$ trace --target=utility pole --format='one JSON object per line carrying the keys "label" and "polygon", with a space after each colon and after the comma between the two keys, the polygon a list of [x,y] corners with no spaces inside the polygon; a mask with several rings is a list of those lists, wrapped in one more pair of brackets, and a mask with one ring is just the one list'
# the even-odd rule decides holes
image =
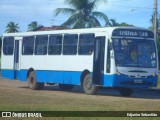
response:
{"label": "utility pole", "polygon": [[158,28],[157,23],[157,8],[158,4],[157,6],[157,0],[154,0],[154,33],[155,39],[158,43],[157,39],[158,41],[157,36],[157,31],[158,29],[157,26]]}

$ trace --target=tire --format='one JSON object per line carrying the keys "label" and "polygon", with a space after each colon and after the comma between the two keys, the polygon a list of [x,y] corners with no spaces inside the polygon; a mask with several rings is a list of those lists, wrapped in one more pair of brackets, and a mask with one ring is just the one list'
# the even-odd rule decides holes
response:
{"label": "tire", "polygon": [[44,87],[44,83],[37,82],[36,79],[36,75],[35,71],[31,71],[29,74],[29,75],[27,79],[29,88],[33,90],[42,90]]}
{"label": "tire", "polygon": [[73,85],[63,84],[59,84],[59,88],[62,90],[71,90],[75,87]]}
{"label": "tire", "polygon": [[84,77],[83,84],[83,88],[85,93],[89,95],[94,95],[97,91],[97,86],[96,88],[95,84],[93,84],[92,80],[92,76],[89,74],[88,74]]}
{"label": "tire", "polygon": [[121,96],[128,97],[132,95],[133,91],[132,89],[128,88],[119,88],[119,93],[120,91]]}

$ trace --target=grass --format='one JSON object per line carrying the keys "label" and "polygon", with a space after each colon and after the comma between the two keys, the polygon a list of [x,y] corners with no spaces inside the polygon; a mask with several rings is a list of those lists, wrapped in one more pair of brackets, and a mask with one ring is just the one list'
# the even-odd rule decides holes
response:
{"label": "grass", "polygon": [[157,88],[160,88],[160,74],[158,77],[158,81]]}
{"label": "grass", "polygon": [[[160,105],[160,99],[152,98],[146,97],[148,98],[138,97],[127,97],[129,98],[122,97],[116,94],[112,94],[105,90],[105,94],[90,95],[86,95],[82,92],[77,91],[67,92],[59,91],[59,89],[55,87],[48,89],[48,88],[44,90],[38,91],[29,90],[26,86],[28,86],[26,84],[18,81],[9,81],[5,84],[4,85],[2,80],[0,86],[0,111],[159,111]],[[88,120],[98,120],[96,119],[105,120],[105,119],[112,120],[122,119],[127,120],[135,120],[139,119],[144,120],[150,120],[150,118],[141,118],[119,117],[110,117],[106,118],[100,117],[101,118],[91,117],[86,117],[88,118],[82,117],[67,118],[65,117],[58,117],[53,119],[58,120],[63,120],[67,119],[70,120],[74,119],[75,120],[81,120],[85,119]],[[160,88],[160,77],[158,80],[158,88]],[[43,118],[45,120],[52,119],[54,118]],[[152,120],[156,120],[160,118],[152,118]],[[18,118],[13,118],[10,120],[18,120],[16,119]],[[28,120],[31,118],[26,118],[26,120]],[[20,84],[19,87],[17,84]],[[16,84],[16,86],[12,85]],[[34,119],[32,120],[36,120],[38,119]],[[160,97],[160,95],[156,95],[159,96]]]}

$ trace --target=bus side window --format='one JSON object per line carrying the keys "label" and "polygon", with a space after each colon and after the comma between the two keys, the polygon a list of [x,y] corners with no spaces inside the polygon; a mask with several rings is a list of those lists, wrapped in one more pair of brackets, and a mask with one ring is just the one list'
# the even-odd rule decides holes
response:
{"label": "bus side window", "polygon": [[91,33],[89,34],[80,34],[79,45],[78,54],[81,55],[91,55],[93,53],[94,47],[94,41],[95,35]]}
{"label": "bus side window", "polygon": [[77,53],[77,49],[78,35],[76,34],[72,34],[68,35],[64,35],[63,49],[63,54],[66,55],[76,55]]}
{"label": "bus side window", "polygon": [[22,48],[22,55],[33,55],[34,45],[34,36],[30,36],[28,37],[23,37]]}
{"label": "bus side window", "polygon": [[13,55],[14,43],[14,37],[4,37],[3,42],[3,54],[6,55]]}
{"label": "bus side window", "polygon": [[45,35],[41,36],[36,36],[35,47],[35,53],[34,51],[35,55],[46,55],[47,53],[47,47],[48,39],[48,35]]}
{"label": "bus side window", "polygon": [[112,50],[112,45],[110,41],[108,40],[107,55],[107,70],[106,68],[107,71],[105,72],[110,73],[110,63],[111,65],[110,60],[110,50]]}
{"label": "bus side window", "polygon": [[51,35],[49,36],[49,40],[48,53],[50,55],[60,55],[61,54],[62,44],[62,35]]}

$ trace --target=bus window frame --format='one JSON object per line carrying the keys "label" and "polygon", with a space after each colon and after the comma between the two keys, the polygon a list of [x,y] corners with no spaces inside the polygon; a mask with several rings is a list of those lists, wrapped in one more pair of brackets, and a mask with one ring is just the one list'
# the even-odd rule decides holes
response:
{"label": "bus window frame", "polygon": [[[89,55],[92,55],[94,51],[94,41],[95,41],[95,33],[81,33],[81,34],[79,34],[79,42],[78,42],[78,55],[80,55],[80,56],[89,56]],[[80,46],[81,37],[82,35],[93,35],[93,46],[91,46],[92,48],[90,48],[88,52],[86,52],[86,54],[83,53],[84,54],[80,53],[80,49],[83,49],[81,47],[84,47],[84,45],[83,46]],[[91,53],[90,53],[91,50]],[[89,46],[89,44],[88,45]],[[87,54],[88,53],[88,54]]]}
{"label": "bus window frame", "polygon": [[[71,56],[76,55],[77,55],[78,51],[77,50],[79,38],[79,35],[77,34],[64,34],[63,37],[63,45],[62,43],[63,48],[62,51],[62,55],[66,55],[64,56],[69,55],[73,55]],[[64,41],[68,39],[69,38],[65,39],[65,35],[66,36],[68,37],[69,35],[73,35],[77,38],[73,40],[76,40],[76,44],[65,44],[68,46],[70,45],[71,46],[72,45],[74,47],[76,45],[76,49],[75,47],[76,52],[73,54],[66,53],[68,54],[64,53],[64,45],[65,47]]]}
{"label": "bus window frame", "polygon": [[[15,41],[14,37],[10,36],[6,36],[8,37],[4,37],[3,40],[3,45],[2,43],[3,49],[2,47],[3,51],[3,55],[8,56],[13,56],[14,55],[14,51],[15,47],[14,49],[15,45]],[[4,49],[4,45],[5,47],[4,43],[5,39],[4,41],[5,38],[13,38],[13,43],[12,54],[5,54]]]}
{"label": "bus window frame", "polygon": [[[48,37],[48,47],[47,52],[48,50],[47,54],[50,56],[55,55],[61,55],[62,54],[63,40],[63,34],[50,34]],[[61,40],[61,44],[54,44],[54,46],[58,46],[62,48],[60,48],[60,53],[58,54],[50,54],[49,52],[50,48],[49,50],[50,46],[50,37],[52,36],[61,37],[60,42]],[[53,45],[53,44],[52,43],[52,45]]]}
{"label": "bus window frame", "polygon": [[[35,37],[34,50],[34,55],[38,55],[36,56],[40,55],[40,56],[44,55],[48,55],[48,40],[49,36],[48,35],[36,35]],[[40,36],[47,36],[47,40],[45,41],[47,41],[46,46],[46,53],[41,54],[37,54],[36,51],[36,44],[37,36],[39,37]],[[43,43],[43,45],[44,45],[44,44]],[[44,50],[45,50],[45,49],[44,48]]]}
{"label": "bus window frame", "polygon": [[[34,55],[35,47],[35,36],[24,36],[22,40],[22,46],[21,55],[26,56],[30,56]],[[23,51],[23,43],[24,37],[33,37],[33,53],[31,54],[24,54]]]}

